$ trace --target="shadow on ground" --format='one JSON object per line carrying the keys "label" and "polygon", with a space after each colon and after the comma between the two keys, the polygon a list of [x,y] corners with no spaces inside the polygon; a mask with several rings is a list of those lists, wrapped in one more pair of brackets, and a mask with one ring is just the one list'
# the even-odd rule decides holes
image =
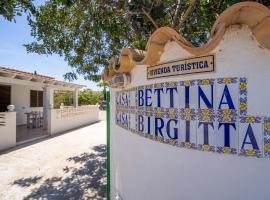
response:
{"label": "shadow on ground", "polygon": [[[68,161],[72,162],[79,165],[79,167],[71,167],[67,166],[62,170],[65,172],[65,176],[61,177],[54,177],[47,179],[40,185],[32,190],[30,194],[23,199],[50,199],[48,200],[73,199],[75,200],[80,199],[93,199],[97,200],[101,199],[105,199],[106,189],[106,160],[105,145],[101,145],[93,147],[93,152],[89,153],[84,153],[78,156],[68,158]],[[14,181],[14,184],[24,187],[29,186],[38,182],[41,177],[29,177],[31,178],[21,179]]]}
{"label": "shadow on ground", "polygon": [[33,176],[35,177],[24,178],[16,180],[15,180],[13,184],[16,185],[20,186],[21,187],[28,187],[37,183],[42,177],[38,176]]}

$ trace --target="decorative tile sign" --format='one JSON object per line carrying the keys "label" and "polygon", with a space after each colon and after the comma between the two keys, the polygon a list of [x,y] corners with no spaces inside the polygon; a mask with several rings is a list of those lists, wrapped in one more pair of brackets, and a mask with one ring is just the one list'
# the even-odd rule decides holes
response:
{"label": "decorative tile sign", "polygon": [[224,154],[255,157],[270,157],[270,117],[256,116],[251,116],[247,115],[247,86],[248,82],[246,78],[228,77],[223,78],[213,79],[188,80],[184,81],[159,83],[141,86],[116,92],[116,112],[115,121],[117,125],[133,133],[155,141],[175,146],[180,147]]}
{"label": "decorative tile sign", "polygon": [[151,66],[147,68],[147,79],[151,79],[165,77],[181,75],[191,74],[209,72],[213,72],[215,69],[215,62],[214,55],[206,55],[208,56],[203,56],[175,61],[163,63],[157,65]]}

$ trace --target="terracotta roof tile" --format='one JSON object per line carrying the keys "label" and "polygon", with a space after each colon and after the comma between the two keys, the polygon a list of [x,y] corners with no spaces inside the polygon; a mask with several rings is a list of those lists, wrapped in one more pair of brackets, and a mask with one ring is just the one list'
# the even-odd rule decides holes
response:
{"label": "terracotta roof tile", "polygon": [[52,80],[56,79],[54,77],[46,76],[38,74],[36,74],[32,73],[19,70],[17,70],[5,67],[0,67],[0,72],[13,73],[19,75],[25,76],[29,76],[35,78],[39,78]]}

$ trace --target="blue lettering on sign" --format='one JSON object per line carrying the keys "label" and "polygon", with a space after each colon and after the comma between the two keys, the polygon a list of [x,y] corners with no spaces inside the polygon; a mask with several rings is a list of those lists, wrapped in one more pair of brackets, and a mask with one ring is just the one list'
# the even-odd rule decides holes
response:
{"label": "blue lettering on sign", "polygon": [[144,91],[142,90],[138,90],[138,106],[144,106]]}
{"label": "blue lettering on sign", "polygon": [[201,103],[201,98],[202,100],[205,104],[207,108],[212,109],[213,109],[214,102],[213,91],[213,85],[210,85],[211,90],[210,97],[210,101],[204,91],[202,90],[201,86],[198,86],[198,102],[199,108],[202,108]]}
{"label": "blue lettering on sign", "polygon": [[[227,85],[225,85],[222,95],[218,108],[221,109],[222,109],[221,106],[224,105],[228,105],[228,108],[231,109],[235,109],[235,107],[233,103],[232,98]],[[225,100],[225,101],[222,100],[226,99]]]}
{"label": "blue lettering on sign", "polygon": [[152,94],[152,90],[150,89],[146,89],[145,92],[145,106],[152,106],[151,97]]}
{"label": "blue lettering on sign", "polygon": [[157,88],[153,90],[155,91],[154,92],[157,96],[157,107],[161,107],[161,92],[164,93],[163,88]]}
{"label": "blue lettering on sign", "polygon": [[256,150],[260,150],[259,149],[254,133],[253,130],[251,126],[251,124],[249,124],[244,138],[241,148],[242,150],[245,146],[245,145],[249,144],[253,146],[251,147]]}
{"label": "blue lettering on sign", "polygon": [[[117,92],[115,100],[116,102],[116,111],[115,122],[120,126],[133,132],[155,140],[162,141],[175,145],[196,148],[200,150],[205,150],[243,155],[252,155],[259,156],[262,151],[265,141],[261,134],[258,136],[258,129],[263,126],[263,117],[248,117],[241,113],[246,113],[247,105],[247,82],[245,78],[240,79],[236,78],[224,78],[222,79],[209,79],[173,82],[158,84],[154,84],[147,86],[140,86],[129,91]],[[182,64],[179,67],[189,68],[206,66],[202,61],[198,63],[190,63],[186,65]],[[253,123],[260,123],[254,130]]]}
{"label": "blue lettering on sign", "polygon": [[170,106],[171,108],[174,107],[174,90],[177,94],[177,88],[175,87],[171,88],[167,88],[166,92],[168,93],[169,90],[169,95],[170,93],[169,97],[170,95]]}
{"label": "blue lettering on sign", "polygon": [[220,129],[223,125],[224,127],[224,147],[228,147],[232,146],[230,144],[230,127],[233,127],[236,131],[236,127],[235,123],[219,123],[218,129]]}

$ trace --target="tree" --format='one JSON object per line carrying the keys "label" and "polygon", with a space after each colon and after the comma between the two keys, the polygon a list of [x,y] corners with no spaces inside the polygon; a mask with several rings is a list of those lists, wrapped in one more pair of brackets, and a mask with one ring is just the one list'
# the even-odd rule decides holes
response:
{"label": "tree", "polygon": [[106,82],[100,82],[96,85],[101,88],[102,86],[103,88],[104,101],[105,99],[106,101],[106,90],[108,86],[108,83]]}
{"label": "tree", "polygon": [[65,104],[63,105],[66,106],[72,106],[73,104],[73,92],[71,91],[67,91],[57,90],[55,91],[54,92],[54,108],[60,108],[61,103]]}
{"label": "tree", "polygon": [[103,100],[103,96],[102,92],[97,91],[93,91],[89,89],[84,89],[86,90],[80,91],[79,96],[79,104],[82,105],[95,105],[102,100]]}
{"label": "tree", "polygon": [[[25,45],[28,52],[34,52],[40,54],[58,54],[64,57],[73,70],[69,73],[65,75],[65,79],[71,80],[76,79],[76,74],[81,74],[87,79],[96,81],[100,81],[100,73],[104,67],[108,66],[108,61],[111,57],[119,54],[122,47],[129,47],[133,48],[144,49],[150,35],[159,27],[168,26],[173,28],[195,45],[199,46],[208,40],[210,29],[220,13],[233,4],[243,0],[150,0],[121,0],[117,1],[111,0],[48,0],[45,4],[39,7],[33,18],[29,18],[29,24],[32,29],[31,33],[37,40]],[[270,0],[258,0],[256,1],[270,7]]]}
{"label": "tree", "polygon": [[23,13],[29,11],[33,13],[34,13],[35,9],[33,4],[33,0],[1,0],[0,3],[0,15],[3,16],[6,20],[10,21],[14,20],[15,16],[21,16],[22,14]]}

